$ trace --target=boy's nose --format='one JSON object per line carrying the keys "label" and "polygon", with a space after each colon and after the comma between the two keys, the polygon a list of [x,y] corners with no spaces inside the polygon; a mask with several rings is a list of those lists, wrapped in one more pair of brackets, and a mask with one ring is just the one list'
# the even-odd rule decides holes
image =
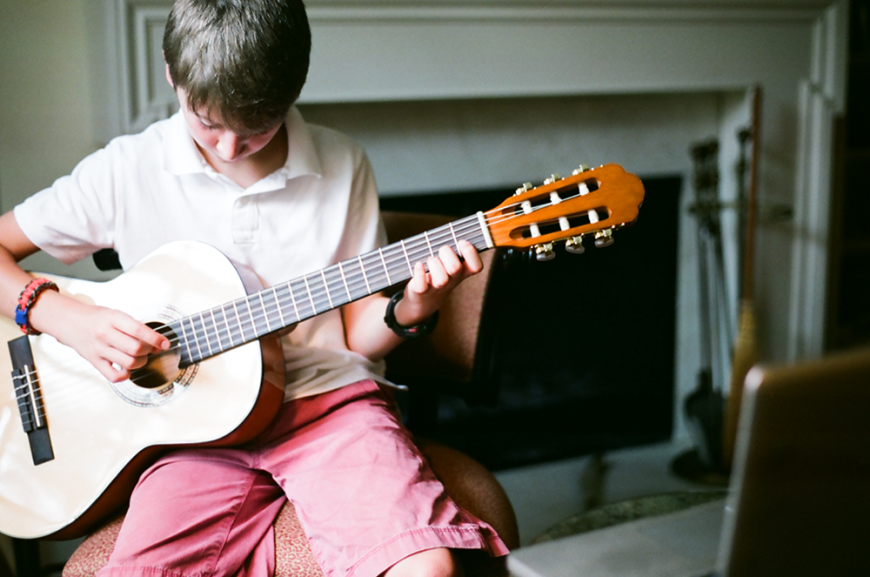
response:
{"label": "boy's nose", "polygon": [[226,131],[220,138],[217,145],[218,152],[226,160],[234,160],[241,152],[244,146],[244,139],[241,138],[236,134],[230,131]]}

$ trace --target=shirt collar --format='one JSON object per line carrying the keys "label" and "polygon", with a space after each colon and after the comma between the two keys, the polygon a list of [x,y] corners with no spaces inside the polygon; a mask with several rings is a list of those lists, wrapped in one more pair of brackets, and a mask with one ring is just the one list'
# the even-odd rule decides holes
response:
{"label": "shirt collar", "polygon": [[168,119],[167,130],[164,143],[164,168],[172,174],[179,175],[206,172],[210,168],[191,137],[184,118],[180,109]]}
{"label": "shirt collar", "polygon": [[[294,106],[289,110],[285,125],[288,135],[288,156],[284,165],[272,177],[280,174],[287,180],[307,175],[320,177],[322,173],[322,165],[309,130],[300,112]],[[169,173],[178,175],[208,172],[212,170],[191,137],[182,113],[178,110],[168,121],[168,127],[164,149],[164,166]]]}
{"label": "shirt collar", "polygon": [[288,132],[288,158],[282,170],[287,178],[291,179],[308,175],[320,177],[323,172],[318,152],[314,145],[312,137],[308,127],[298,109],[294,106],[289,111],[286,122],[286,128]]}

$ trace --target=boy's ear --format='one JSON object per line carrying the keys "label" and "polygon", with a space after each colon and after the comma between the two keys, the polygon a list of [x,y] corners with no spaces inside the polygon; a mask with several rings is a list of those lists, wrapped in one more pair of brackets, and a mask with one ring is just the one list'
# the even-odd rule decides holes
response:
{"label": "boy's ear", "polygon": [[168,63],[165,63],[165,73],[167,81],[171,87],[175,90],[175,87],[172,80]]}

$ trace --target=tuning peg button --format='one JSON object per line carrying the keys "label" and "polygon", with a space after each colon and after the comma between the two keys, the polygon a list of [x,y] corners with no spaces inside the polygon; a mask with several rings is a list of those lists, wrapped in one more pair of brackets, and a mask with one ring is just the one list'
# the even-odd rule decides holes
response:
{"label": "tuning peg button", "polygon": [[516,189],[515,195],[519,195],[530,190],[534,187],[532,183],[528,182],[526,182],[520,187]]}
{"label": "tuning peg button", "polygon": [[573,170],[571,174],[575,176],[580,174],[589,170],[589,169],[588,165],[582,164],[580,164],[578,168]]}
{"label": "tuning peg button", "polygon": [[567,239],[565,243],[565,251],[574,254],[582,254],[585,252],[585,248],[583,242],[582,236],[575,236]]}
{"label": "tuning peg button", "polygon": [[548,261],[553,259],[555,255],[553,244],[548,242],[535,246],[535,253],[537,261]]}
{"label": "tuning peg button", "polygon": [[600,248],[611,246],[614,242],[615,239],[613,238],[611,229],[607,229],[599,231],[595,234],[595,247]]}

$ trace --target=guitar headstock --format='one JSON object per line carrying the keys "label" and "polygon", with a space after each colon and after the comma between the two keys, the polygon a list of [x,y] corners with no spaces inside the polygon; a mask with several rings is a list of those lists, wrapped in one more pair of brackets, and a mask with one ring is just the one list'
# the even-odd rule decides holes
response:
{"label": "guitar headstock", "polygon": [[565,240],[567,251],[577,253],[584,252],[583,240],[586,235],[593,235],[597,247],[607,246],[613,242],[612,231],[630,224],[636,220],[644,197],[644,188],[639,178],[615,164],[607,164],[594,169],[579,168],[569,177],[551,176],[538,188],[527,183],[517,190],[516,194],[485,214],[489,232],[495,246],[521,248],[535,247],[538,259],[547,260],[553,256],[553,246],[556,241]]}

